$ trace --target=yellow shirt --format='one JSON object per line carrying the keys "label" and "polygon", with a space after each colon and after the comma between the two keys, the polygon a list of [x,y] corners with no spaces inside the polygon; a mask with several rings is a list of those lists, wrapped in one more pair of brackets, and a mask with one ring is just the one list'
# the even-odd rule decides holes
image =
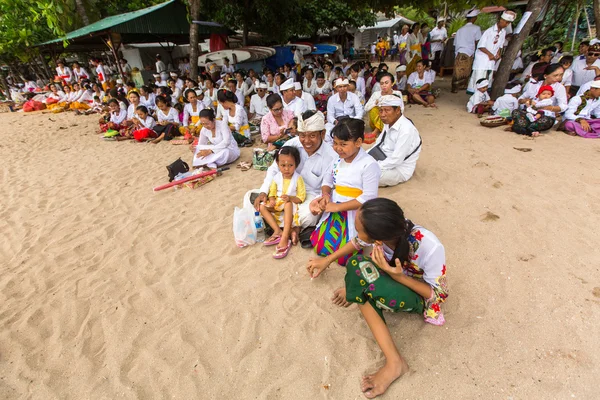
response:
{"label": "yellow shirt", "polygon": [[[296,188],[296,193],[287,195],[291,197],[294,196],[299,198],[303,203],[306,198],[306,193],[305,184],[301,176],[299,176],[297,181]],[[269,189],[269,197],[277,197],[277,185],[275,181],[273,181]],[[286,193],[292,179],[287,179],[283,178],[283,184],[282,193]]]}

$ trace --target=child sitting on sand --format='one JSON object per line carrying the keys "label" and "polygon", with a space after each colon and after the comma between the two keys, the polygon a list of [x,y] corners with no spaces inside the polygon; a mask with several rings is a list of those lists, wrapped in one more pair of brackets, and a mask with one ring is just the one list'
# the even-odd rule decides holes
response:
{"label": "child sitting on sand", "polygon": [[554,118],[556,117],[555,113],[551,111],[544,110],[540,110],[540,108],[551,106],[553,106],[553,101],[554,91],[552,87],[548,85],[540,87],[536,99],[532,100],[529,99],[525,104],[527,105],[527,117],[532,123],[545,115]]}
{"label": "child sitting on sand", "polygon": [[101,118],[99,122],[101,132],[106,132],[109,130],[113,130],[118,131],[125,127],[121,125],[125,120],[127,116],[127,111],[120,108],[118,99],[112,98],[108,101],[109,113]]}
{"label": "child sitting on sand", "polygon": [[485,112],[489,112],[492,107],[494,103],[490,98],[489,94],[487,93],[489,82],[487,79],[481,79],[476,82],[476,90],[469,100],[467,104],[467,111],[470,113],[475,113],[480,117]]}
{"label": "child sitting on sand", "polygon": [[512,111],[519,108],[518,100],[519,94],[522,88],[520,84],[516,83],[509,83],[504,91],[504,95],[497,98],[493,105],[492,110],[495,115],[501,116],[505,118],[510,118]]}
{"label": "child sitting on sand", "polygon": [[300,153],[295,147],[285,146],[275,155],[275,160],[279,168],[279,172],[274,177],[269,190],[268,204],[260,204],[260,212],[264,219],[274,231],[273,235],[263,244],[266,246],[277,245],[273,258],[278,259],[286,257],[292,245],[292,229],[297,236],[300,224],[298,217],[298,205],[305,201],[306,195],[305,185],[302,177],[295,171],[300,162]]}
{"label": "child sitting on sand", "polygon": [[149,113],[149,112],[146,106],[141,105],[136,107],[136,116],[132,120],[134,126],[132,134],[132,138],[138,141],[143,141],[153,139],[157,137],[157,136],[153,129],[157,123]]}

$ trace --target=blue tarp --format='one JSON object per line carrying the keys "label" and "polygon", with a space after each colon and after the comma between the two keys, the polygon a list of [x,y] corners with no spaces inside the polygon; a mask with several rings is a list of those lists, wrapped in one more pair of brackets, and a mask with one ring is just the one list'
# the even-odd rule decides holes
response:
{"label": "blue tarp", "polygon": [[276,46],[272,47],[276,50],[276,54],[266,59],[265,63],[268,68],[274,71],[279,67],[284,65],[285,63],[294,64],[293,55],[292,50],[291,52],[291,47],[281,46]]}

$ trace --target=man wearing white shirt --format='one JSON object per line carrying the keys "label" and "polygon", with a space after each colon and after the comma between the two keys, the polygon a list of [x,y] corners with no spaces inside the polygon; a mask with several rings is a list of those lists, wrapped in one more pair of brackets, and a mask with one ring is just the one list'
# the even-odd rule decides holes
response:
{"label": "man wearing white shirt", "polygon": [[156,68],[156,73],[160,74],[163,81],[167,82],[165,81],[168,79],[169,75],[167,72],[167,68],[165,64],[162,60],[160,54],[157,54],[155,58],[156,60],[155,66]]}
{"label": "man wearing white shirt", "polygon": [[431,49],[431,53],[433,60],[432,65],[432,69],[438,74],[440,70],[441,60],[441,55],[444,48],[445,43],[448,38],[447,30],[444,26],[445,21],[445,17],[438,17],[437,22],[437,26],[431,30],[430,35]]}
{"label": "man wearing white shirt", "polygon": [[476,90],[476,82],[482,79],[492,80],[491,76],[497,60],[501,59],[501,51],[503,47],[506,33],[505,29],[509,24],[515,20],[515,13],[510,11],[505,11],[501,16],[498,22],[484,32],[478,44],[473,64],[473,70],[467,90],[467,94],[473,94]]}
{"label": "man wearing white shirt", "polygon": [[571,90],[571,93],[576,93],[579,89],[579,87],[588,82],[594,80],[596,76],[600,76],[600,44],[589,45],[585,59],[575,59],[570,69],[573,71]]}
{"label": "man wearing white shirt", "polygon": [[176,87],[181,90],[183,90],[184,86],[184,81],[177,76],[179,75],[175,72],[173,71],[169,73],[171,77],[176,83]]}
{"label": "man wearing white shirt", "polygon": [[335,88],[337,92],[329,98],[327,105],[327,125],[326,123],[327,134],[325,140],[328,142],[332,142],[332,138],[330,132],[337,123],[339,118],[344,118],[348,117],[362,120],[364,113],[364,109],[357,95],[348,92],[348,87],[349,83],[348,79],[338,78],[335,82]]}
{"label": "man wearing white shirt", "polygon": [[224,61],[224,65],[221,68],[221,74],[225,74],[228,73],[233,74],[235,70],[234,66],[229,64],[231,63],[230,62],[228,58],[224,58],[223,61]]}
{"label": "man wearing white shirt", "polygon": [[[303,178],[306,190],[306,200],[298,206],[299,221],[302,228],[316,225],[319,219],[319,212],[313,213],[310,208],[311,201],[320,196],[323,179],[326,174],[331,174],[331,165],[339,156],[328,143],[324,143],[325,127],[324,115],[320,112],[314,112],[308,111],[299,118],[298,125],[298,136],[287,141],[283,146],[291,146],[296,148],[300,151],[301,160],[296,170]],[[272,180],[279,170],[276,162],[269,167],[264,181],[254,202],[254,206],[257,210],[261,202],[266,202]]]}
{"label": "man wearing white shirt", "polygon": [[259,124],[261,119],[265,115],[269,112],[266,101],[267,95],[266,96],[267,89],[267,85],[261,82],[257,84],[255,88],[257,93],[252,96],[250,100],[249,113],[249,119],[254,125]]}
{"label": "man wearing white shirt", "polygon": [[581,86],[576,94],[576,96],[581,96],[584,94],[589,90],[590,90],[592,82],[596,81],[600,81],[600,76],[597,76],[594,80],[586,83]]}
{"label": "man wearing white shirt", "polygon": [[315,105],[314,97],[308,93],[303,91],[302,89],[302,85],[298,82],[294,82],[294,90],[296,97],[297,97],[303,100],[306,106],[306,109],[310,111],[316,111],[316,103]]}
{"label": "man wearing white shirt", "polygon": [[294,81],[292,77],[281,84],[280,88],[280,93],[282,97],[282,101],[284,110],[288,110],[294,112],[295,117],[299,118],[301,114],[307,110],[305,102],[300,98],[296,97]]}
{"label": "man wearing white shirt", "polygon": [[596,80],[591,83],[590,88],[586,96],[574,96],[569,102],[568,107],[564,115],[567,122],[565,124],[565,130],[586,138],[600,138],[600,81]]}
{"label": "man wearing white shirt", "polygon": [[452,82],[452,93],[457,93],[458,91],[467,89],[468,81],[471,72],[475,50],[478,42],[482,37],[481,28],[474,24],[479,13],[479,9],[473,9],[467,13],[467,23],[457,31],[454,41],[455,55],[455,61]]}
{"label": "man wearing white shirt", "polygon": [[422,141],[418,131],[411,121],[403,115],[403,102],[401,97],[394,95],[385,95],[380,98],[379,103],[380,117],[384,124],[383,131],[372,148],[367,152],[377,160],[381,170],[379,187],[394,186],[400,183],[408,181],[413,175],[421,150]]}
{"label": "man wearing white shirt", "polygon": [[341,66],[343,74],[343,75],[347,77],[348,76],[348,72],[350,68],[350,67],[348,64],[348,60],[346,59],[342,59]]}

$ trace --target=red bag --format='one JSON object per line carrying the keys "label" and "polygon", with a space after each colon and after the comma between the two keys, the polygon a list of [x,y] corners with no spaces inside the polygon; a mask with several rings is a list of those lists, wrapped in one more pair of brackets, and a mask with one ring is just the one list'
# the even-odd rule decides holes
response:
{"label": "red bag", "polygon": [[133,131],[133,135],[134,139],[140,142],[144,139],[147,138],[155,138],[157,137],[155,132],[151,129],[147,128],[137,130]]}

